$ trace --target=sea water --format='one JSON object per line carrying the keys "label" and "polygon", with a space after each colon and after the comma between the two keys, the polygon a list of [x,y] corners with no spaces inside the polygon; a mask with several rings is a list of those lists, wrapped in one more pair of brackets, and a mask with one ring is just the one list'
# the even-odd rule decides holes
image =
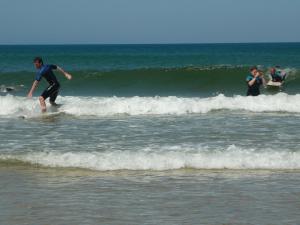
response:
{"label": "sea water", "polygon": [[[299,69],[300,43],[273,44],[219,44],[197,45],[75,45],[47,46],[0,46],[0,200],[0,224],[298,224],[300,220],[300,139],[299,135],[300,119]],[[47,83],[43,80],[31,100],[26,95],[34,79],[35,71],[31,60],[37,55],[43,56],[45,63],[56,64],[73,74],[73,79],[68,81],[56,72],[62,88],[56,102],[62,105],[58,108],[49,107],[46,115],[40,112],[38,97]],[[245,80],[250,65],[258,65],[265,73],[270,66],[279,65],[290,73],[283,89],[275,90],[262,89],[259,97],[244,96],[247,88]]]}

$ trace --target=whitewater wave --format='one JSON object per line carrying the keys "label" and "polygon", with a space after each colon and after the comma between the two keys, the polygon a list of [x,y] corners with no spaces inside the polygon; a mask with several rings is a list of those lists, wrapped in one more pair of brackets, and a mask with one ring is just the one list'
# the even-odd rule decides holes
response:
{"label": "whitewater wave", "polygon": [[14,161],[19,161],[26,163],[48,167],[75,168],[88,169],[100,171],[129,170],[153,170],[157,171],[181,169],[272,169],[300,169],[300,152],[283,151],[276,151],[269,149],[264,150],[246,149],[240,148],[234,145],[232,145],[220,150],[212,150],[207,147],[197,146],[167,146],[156,148],[146,148],[139,151],[122,151],[86,152],[68,152],[62,153],[57,151],[49,152],[32,152],[19,155],[0,155],[0,160],[5,162]]}
{"label": "whitewater wave", "polygon": [[[172,96],[168,97],[80,97],[74,97],[70,96],[64,97],[59,96],[58,101],[62,106],[54,111],[75,116],[112,116],[121,114],[132,115],[176,115],[208,113],[215,110],[241,110],[253,112],[277,112],[300,113],[300,94],[294,95],[280,93],[275,95],[262,95],[257,97],[247,96],[241,96],[227,97],[221,94],[215,97],[203,98],[185,98]],[[30,99],[8,95],[9,96],[0,96],[0,116],[13,117],[24,115],[30,117],[41,116],[38,100],[38,98]],[[53,108],[49,107],[50,113]]]}

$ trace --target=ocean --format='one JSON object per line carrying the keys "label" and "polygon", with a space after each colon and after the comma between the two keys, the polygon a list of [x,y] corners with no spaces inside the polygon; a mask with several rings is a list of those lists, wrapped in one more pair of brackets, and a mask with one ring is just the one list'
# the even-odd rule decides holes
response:
{"label": "ocean", "polygon": [[[299,135],[300,121],[300,43],[258,43],[254,44],[184,44],[144,45],[36,45],[0,46],[0,224],[18,225],[65,224],[254,224],[300,224],[300,139]],[[57,64],[73,75],[73,80],[66,80],[62,74],[56,73],[62,87],[57,100],[59,107],[50,107],[47,101],[48,112],[42,115],[37,98],[48,84],[42,80],[32,99],[26,97],[34,79],[36,71],[32,62],[35,56],[43,57],[45,64]],[[288,76],[283,87],[277,90],[262,87],[260,97],[246,96],[247,86],[245,80],[250,68],[255,64],[267,75],[268,67],[279,66],[287,72]]]}

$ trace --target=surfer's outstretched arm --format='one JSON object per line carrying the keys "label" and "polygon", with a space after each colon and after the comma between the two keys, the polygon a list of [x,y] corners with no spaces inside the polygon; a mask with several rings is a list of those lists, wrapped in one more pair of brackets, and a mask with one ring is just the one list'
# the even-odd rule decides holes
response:
{"label": "surfer's outstretched arm", "polygon": [[34,91],[38,85],[39,81],[35,80],[33,83],[31,88],[27,96],[28,97],[30,97],[31,98],[33,94]]}
{"label": "surfer's outstretched arm", "polygon": [[72,79],[72,75],[64,71],[61,67],[57,66],[57,70],[61,72],[63,74],[64,74],[65,77],[70,80]]}

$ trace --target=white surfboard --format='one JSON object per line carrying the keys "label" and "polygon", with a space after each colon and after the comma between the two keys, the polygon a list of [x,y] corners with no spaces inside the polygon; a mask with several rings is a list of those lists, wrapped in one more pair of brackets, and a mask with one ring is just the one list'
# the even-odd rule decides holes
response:
{"label": "white surfboard", "polygon": [[27,114],[19,115],[18,118],[23,119],[42,119],[55,118],[60,116],[65,113],[63,112],[59,112],[61,111],[52,112],[48,111],[43,113],[37,114]]}
{"label": "white surfboard", "polygon": [[277,88],[282,87],[283,83],[284,82],[274,82],[270,80],[271,81],[267,82],[267,86],[270,87],[279,87]]}

